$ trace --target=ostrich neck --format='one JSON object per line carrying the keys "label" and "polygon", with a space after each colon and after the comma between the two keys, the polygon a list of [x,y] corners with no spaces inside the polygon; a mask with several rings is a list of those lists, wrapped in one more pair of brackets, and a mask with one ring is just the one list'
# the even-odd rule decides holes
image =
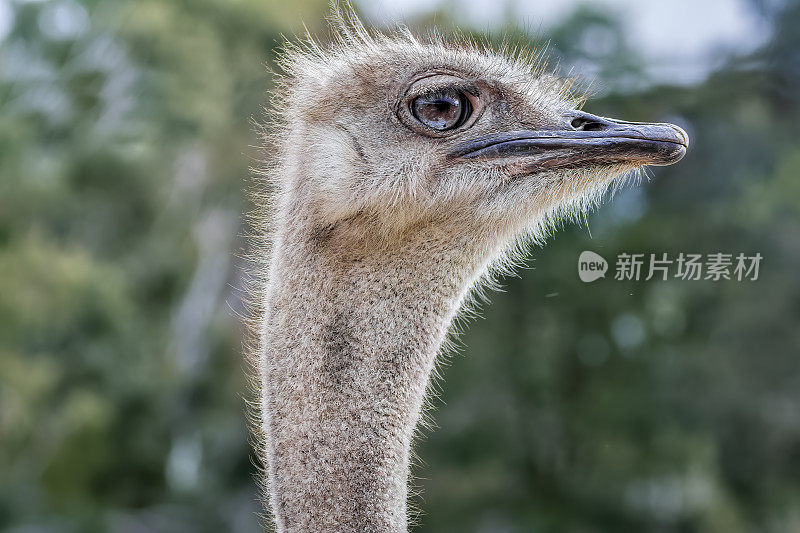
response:
{"label": "ostrich neck", "polygon": [[462,299],[486,265],[486,257],[469,238],[426,229],[412,234],[395,245],[369,243],[367,226],[357,227],[357,222],[349,221],[320,232],[301,223],[277,236],[266,294],[262,358],[263,406],[270,501],[279,531],[394,532],[406,531],[406,506],[410,448],[435,359]]}

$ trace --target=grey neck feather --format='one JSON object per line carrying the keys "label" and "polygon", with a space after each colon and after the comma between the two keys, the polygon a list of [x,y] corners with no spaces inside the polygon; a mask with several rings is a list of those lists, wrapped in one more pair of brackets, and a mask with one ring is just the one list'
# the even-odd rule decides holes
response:
{"label": "grey neck feather", "polygon": [[284,224],[274,243],[270,276],[266,289],[261,368],[264,426],[271,506],[279,531],[396,532],[407,531],[407,489],[410,449],[435,359],[454,317],[467,292],[486,267],[491,255],[464,232],[450,234],[434,227],[421,227],[394,241],[370,237],[370,222],[355,217],[323,230],[314,228],[307,217],[294,216],[291,224]]}

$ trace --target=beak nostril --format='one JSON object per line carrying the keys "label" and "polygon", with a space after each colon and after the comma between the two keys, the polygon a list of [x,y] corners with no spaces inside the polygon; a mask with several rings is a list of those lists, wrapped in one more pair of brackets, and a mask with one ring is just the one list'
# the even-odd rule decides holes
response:
{"label": "beak nostril", "polygon": [[605,128],[601,122],[591,120],[583,117],[579,117],[572,120],[570,124],[575,130],[588,131],[600,131]]}

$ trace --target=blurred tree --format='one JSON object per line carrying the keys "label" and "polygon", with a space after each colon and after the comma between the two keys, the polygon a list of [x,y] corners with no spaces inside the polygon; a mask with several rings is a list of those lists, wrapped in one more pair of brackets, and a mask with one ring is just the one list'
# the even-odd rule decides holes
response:
{"label": "blurred tree", "polygon": [[[509,290],[493,297],[487,320],[474,323],[463,339],[471,354],[448,365],[442,406],[436,416],[439,427],[421,447],[421,457],[438,471],[425,473],[426,529],[433,531],[792,531],[800,529],[797,475],[800,464],[800,429],[797,355],[800,351],[800,289],[796,275],[800,205],[795,189],[800,166],[796,125],[800,110],[790,82],[800,71],[794,58],[798,8],[790,4],[775,18],[775,40],[753,56],[737,58],[698,88],[654,87],[635,95],[612,95],[588,105],[593,112],[645,121],[668,117],[687,125],[694,145],[679,166],[652,171],[659,178],[641,190],[626,191],[588,220],[590,230],[570,227],[535,255],[534,272],[506,280]],[[596,250],[611,260],[619,253],[760,252],[766,259],[758,282],[623,282],[606,280],[587,285],[580,282],[572,267],[582,249]],[[580,44],[583,28],[574,16],[563,30],[553,30],[555,53],[569,54],[557,36]]]}
{"label": "blurred tree", "polygon": [[23,524],[43,530],[257,531],[257,505],[241,399],[244,387],[236,322],[227,306],[229,283],[235,282],[231,251],[236,248],[244,182],[254,152],[250,118],[258,115],[270,82],[266,68],[281,33],[298,30],[298,14],[314,26],[327,8],[324,2],[202,1],[108,2],[56,0],[10,3],[13,26],[0,51],[0,273],[0,435],[0,529]]}

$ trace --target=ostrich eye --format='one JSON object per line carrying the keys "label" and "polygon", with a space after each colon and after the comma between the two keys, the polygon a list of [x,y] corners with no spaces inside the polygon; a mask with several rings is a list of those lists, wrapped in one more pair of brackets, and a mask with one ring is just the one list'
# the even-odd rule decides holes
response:
{"label": "ostrich eye", "polygon": [[429,128],[439,131],[444,131],[453,129],[464,123],[471,113],[471,105],[469,99],[461,92],[453,88],[448,88],[434,91],[416,98],[411,102],[411,112],[416,119]]}

